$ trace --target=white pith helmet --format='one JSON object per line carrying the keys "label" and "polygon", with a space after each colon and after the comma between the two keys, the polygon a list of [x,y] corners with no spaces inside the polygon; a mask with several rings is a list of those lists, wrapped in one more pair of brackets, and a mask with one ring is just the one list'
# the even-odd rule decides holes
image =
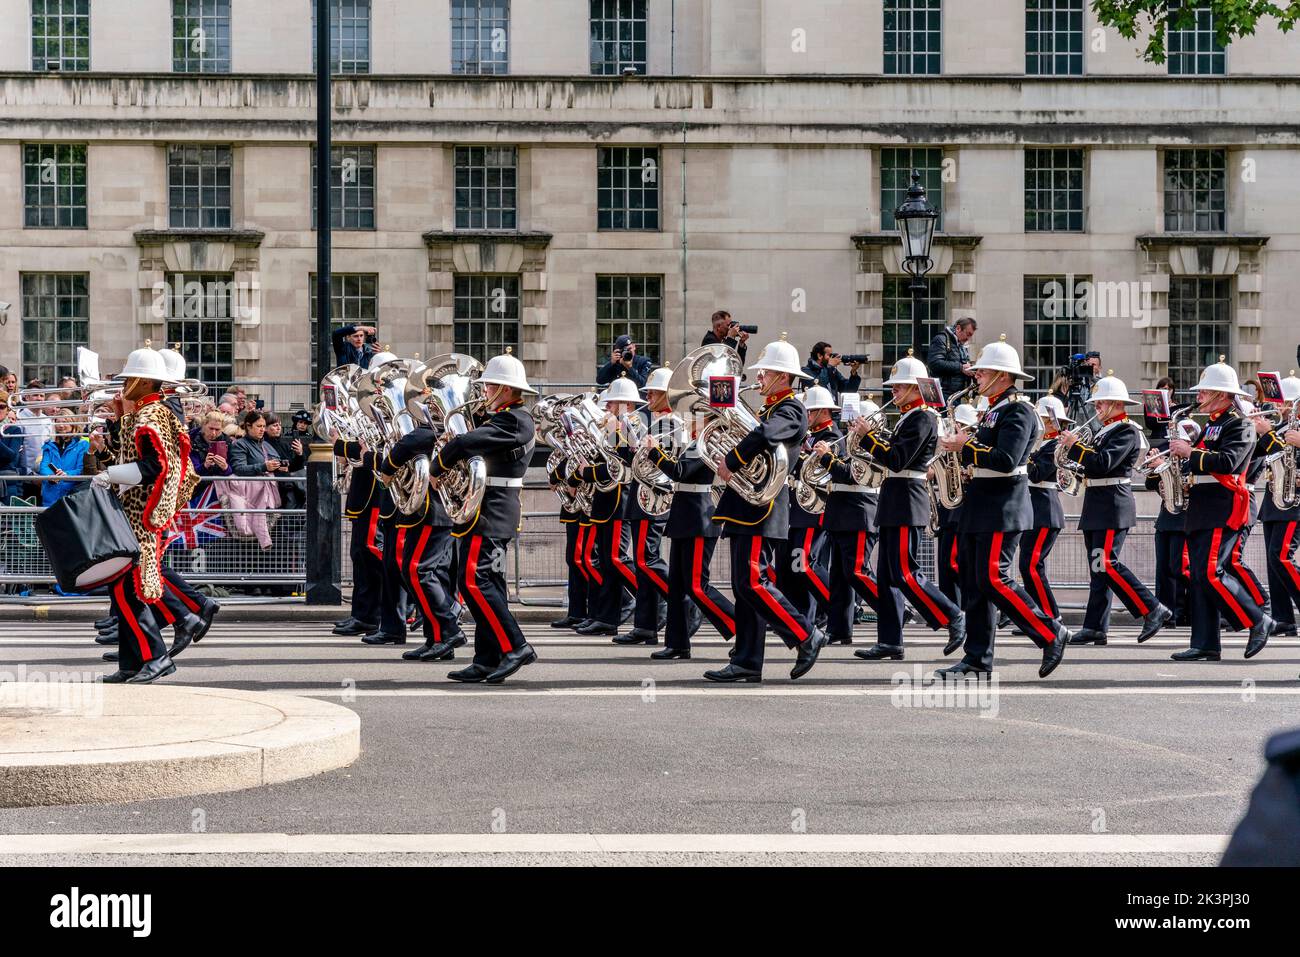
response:
{"label": "white pith helmet", "polygon": [[366,369],[375,369],[388,362],[395,361],[398,357],[394,353],[385,350],[373,354]]}
{"label": "white pith helmet", "polygon": [[983,348],[971,368],[1008,373],[1018,379],[1031,381],[1035,378],[1023,371],[1017,350],[1005,341],[1005,334],[996,342],[990,343]]}
{"label": "white pith helmet", "polygon": [[672,367],[664,366],[653,370],[647,380],[646,384],[642,390],[644,392],[655,391],[667,391],[669,382],[673,371]]}
{"label": "white pith helmet", "polygon": [[1218,363],[1208,366],[1203,372],[1193,391],[1214,391],[1249,397],[1250,393],[1241,389],[1237,373],[1235,369],[1226,363],[1225,356],[1220,355]]}
{"label": "white pith helmet", "polygon": [[1284,402],[1294,402],[1300,398],[1300,377],[1295,376],[1294,369],[1290,375],[1280,380]]}
{"label": "white pith helmet", "polygon": [[172,349],[166,348],[159,350],[159,354],[163,359],[167,369],[174,381],[182,381],[186,378],[187,363],[184,357],[179,351],[179,342]]}
{"label": "white pith helmet", "polygon": [[979,395],[975,404],[975,409],[977,413],[983,413],[989,410],[990,404],[989,396]]}
{"label": "white pith helmet", "polygon": [[526,373],[522,362],[513,356],[509,346],[506,353],[490,358],[478,380],[482,384],[499,384],[530,394],[536,394],[536,390],[532,389],[527,382]]}
{"label": "white pith helmet", "polygon": [[954,411],[954,419],[960,425],[968,428],[973,427],[978,423],[978,413],[975,407],[967,403],[963,403],[958,405]]}
{"label": "white pith helmet", "polygon": [[1059,422],[1073,422],[1067,414],[1063,402],[1057,397],[1053,395],[1048,395],[1039,399],[1035,406],[1040,417],[1046,418],[1050,415],[1055,417]]}
{"label": "white pith helmet", "polygon": [[164,383],[172,383],[180,381],[172,377],[163,356],[147,344],[143,348],[132,351],[128,356],[125,366],[116,378],[122,379],[133,378],[158,381]]}
{"label": "white pith helmet", "polygon": [[802,371],[799,359],[799,355],[794,346],[785,340],[783,335],[782,339],[766,344],[755,363],[749,367],[750,372],[764,370],[790,374],[791,376],[807,379],[813,378]]}
{"label": "white pith helmet", "polygon": [[860,418],[866,418],[872,416],[880,411],[880,406],[872,399],[863,395],[859,400],[857,415]]}
{"label": "white pith helmet", "polygon": [[820,410],[839,410],[839,406],[835,401],[829,390],[821,386],[812,386],[799,396],[800,400],[807,411]]}
{"label": "white pith helmet", "polygon": [[621,377],[612,381],[603,393],[596,400],[602,408],[612,402],[623,402],[638,405],[645,404],[633,380],[626,377]]}
{"label": "white pith helmet", "polygon": [[1108,370],[1107,375],[1101,378],[1094,384],[1092,392],[1087,401],[1093,403],[1104,401],[1119,401],[1126,404],[1137,405],[1142,403],[1130,397],[1125,383],[1113,375],[1112,371]]}
{"label": "white pith helmet", "polygon": [[928,377],[928,371],[924,363],[913,356],[910,349],[908,355],[900,359],[890,370],[890,378],[883,382],[883,386],[906,385],[917,385],[918,377]]}

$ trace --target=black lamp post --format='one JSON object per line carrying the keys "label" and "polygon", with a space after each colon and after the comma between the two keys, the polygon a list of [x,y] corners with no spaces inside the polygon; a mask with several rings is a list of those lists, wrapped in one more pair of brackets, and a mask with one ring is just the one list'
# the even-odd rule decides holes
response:
{"label": "black lamp post", "polygon": [[919,358],[922,354],[922,339],[921,298],[927,287],[925,276],[934,266],[931,251],[934,232],[939,213],[927,202],[925,189],[921,184],[919,171],[913,169],[906,200],[894,212],[903,247],[903,270],[913,278],[909,288],[912,294],[912,351]]}

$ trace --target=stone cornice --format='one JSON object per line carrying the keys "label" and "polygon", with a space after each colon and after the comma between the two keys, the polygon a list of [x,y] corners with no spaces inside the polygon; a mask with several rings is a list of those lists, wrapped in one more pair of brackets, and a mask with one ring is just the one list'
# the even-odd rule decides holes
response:
{"label": "stone cornice", "polygon": [[242,246],[260,246],[265,235],[262,231],[253,229],[172,229],[146,229],[138,230],[133,234],[137,245],[144,246],[160,245],[169,242],[213,242],[232,243]]}
{"label": "stone cornice", "polygon": [[[901,244],[901,239],[896,231],[895,232],[873,233],[855,234],[851,238],[857,248],[889,246]],[[933,239],[933,244],[954,247],[974,248],[980,244],[983,237],[979,235],[969,234],[954,234],[935,232]]]}
{"label": "stone cornice", "polygon": [[483,243],[487,242],[519,244],[531,248],[547,248],[553,237],[552,233],[541,231],[452,230],[432,230],[421,235],[427,247],[444,246],[460,243]]}
{"label": "stone cornice", "polygon": [[1144,234],[1136,237],[1137,244],[1144,249],[1156,247],[1183,246],[1209,247],[1232,246],[1251,248],[1260,248],[1268,243],[1270,236],[1255,234],[1221,233],[1164,233],[1162,234]]}

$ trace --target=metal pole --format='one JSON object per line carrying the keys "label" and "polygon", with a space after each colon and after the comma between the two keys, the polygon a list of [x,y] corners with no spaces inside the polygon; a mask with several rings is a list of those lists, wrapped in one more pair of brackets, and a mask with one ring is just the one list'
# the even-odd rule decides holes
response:
{"label": "metal pole", "polygon": [[[331,336],[331,125],[330,51],[331,47],[330,10],[335,0],[314,0],[317,20],[316,69],[317,140],[316,145],[317,245],[317,274],[316,363],[319,373],[313,385],[313,399],[319,401],[319,378],[333,367]],[[311,544],[306,553],[307,604],[338,606],[341,602],[341,522],[339,497],[332,480],[332,447],[325,441],[311,443],[307,469],[307,492],[306,541]]]}
{"label": "metal pole", "polygon": [[910,288],[912,296],[912,346],[913,354],[917,359],[922,357],[922,324],[921,311],[922,295],[926,287],[924,279],[919,275],[914,277]]}

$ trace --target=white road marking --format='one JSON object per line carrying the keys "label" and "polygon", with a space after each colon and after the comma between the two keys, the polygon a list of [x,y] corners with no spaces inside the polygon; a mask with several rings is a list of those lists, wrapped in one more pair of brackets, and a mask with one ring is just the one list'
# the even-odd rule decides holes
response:
{"label": "white road marking", "polygon": [[[940,686],[922,689],[873,687],[760,686],[708,685],[701,680],[700,687],[643,687],[639,682],[625,686],[579,688],[493,687],[474,685],[450,685],[445,688],[416,687],[391,689],[338,688],[292,689],[296,695],[326,698],[383,697],[542,696],[565,697],[689,696],[706,697],[731,696],[891,697],[918,699],[924,705],[941,696],[964,702],[966,710],[979,711],[979,698],[1006,696],[1102,696],[1147,695],[1181,696],[1214,695],[1242,697],[1245,692],[1240,686],[1218,686],[1134,687],[1112,686],[1088,688],[1021,686],[1000,686],[994,691],[977,691],[975,687],[963,685],[946,693]],[[1252,696],[1300,696],[1299,684],[1295,687],[1257,687],[1249,690]]]}
{"label": "white road marking", "polygon": [[998,854],[1221,854],[1229,837],[1221,834],[1010,834],[981,835],[957,834],[466,834],[390,834],[179,833],[173,834],[0,834],[0,855],[101,854],[302,854],[442,853],[457,854],[506,853],[568,853],[591,854],[647,853]]}

